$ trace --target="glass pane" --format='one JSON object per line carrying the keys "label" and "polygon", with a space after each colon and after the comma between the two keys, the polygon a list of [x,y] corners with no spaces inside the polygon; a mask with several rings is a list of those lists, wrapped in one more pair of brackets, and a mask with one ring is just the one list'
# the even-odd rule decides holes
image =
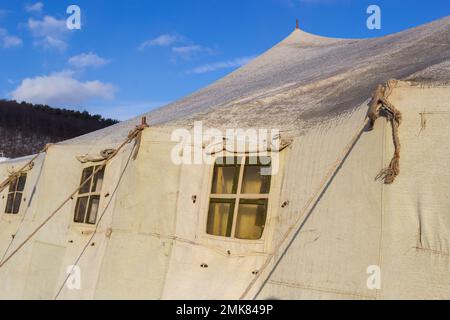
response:
{"label": "glass pane", "polygon": [[77,199],[76,209],[75,210],[74,221],[78,223],[84,223],[84,219],[86,211],[88,199],[88,197],[81,197]]}
{"label": "glass pane", "polygon": [[[93,171],[93,167],[88,167],[90,168],[85,168],[83,171],[81,180],[80,185],[88,178],[92,175]],[[89,192],[91,185],[91,181],[87,181],[82,187],[79,192],[80,194],[87,193]]]}
{"label": "glass pane", "polygon": [[87,219],[87,223],[91,224],[95,224],[96,222],[97,215],[99,206],[100,199],[99,196],[92,196],[90,199],[89,204],[88,215]]}
{"label": "glass pane", "polygon": [[18,180],[19,179],[14,179],[10,182],[9,187],[9,192],[14,192],[16,189],[17,184]]}
{"label": "glass pane", "polygon": [[221,200],[216,200],[212,199],[210,203],[207,226],[207,234],[226,237],[231,237],[231,232],[233,220],[234,200],[226,202],[216,202]]}
{"label": "glass pane", "polygon": [[239,176],[239,166],[215,166],[214,171],[213,184],[211,194],[232,194],[236,193],[237,189],[237,183]]}
{"label": "glass pane", "polygon": [[15,196],[13,204],[13,208],[12,213],[14,214],[18,214],[20,207],[22,198],[22,194],[23,193],[19,192],[15,194]]}
{"label": "glass pane", "polygon": [[261,175],[261,169],[264,166],[252,165],[248,166],[246,165],[244,170],[244,174],[241,193],[246,194],[265,194],[269,193],[270,187],[271,175]]}
{"label": "glass pane", "polygon": [[25,186],[26,180],[27,175],[26,174],[22,174],[18,180],[17,189],[15,190],[19,191],[23,191]]}
{"label": "glass pane", "polygon": [[[103,168],[95,174],[92,187],[91,192],[98,193],[100,193],[102,187],[104,175],[104,168]],[[96,169],[98,168],[97,166]]]}
{"label": "glass pane", "polygon": [[267,200],[252,201],[250,200],[241,200],[238,211],[235,233],[235,237],[239,239],[257,240],[262,237],[263,232],[266,220],[267,208]]}
{"label": "glass pane", "polygon": [[13,212],[14,193],[9,193],[8,195],[7,202],[6,206],[5,213],[10,214]]}

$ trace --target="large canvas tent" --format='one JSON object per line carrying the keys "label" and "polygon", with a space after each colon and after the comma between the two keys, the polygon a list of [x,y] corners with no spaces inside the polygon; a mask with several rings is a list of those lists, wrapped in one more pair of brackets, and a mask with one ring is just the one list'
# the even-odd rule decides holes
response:
{"label": "large canvas tent", "polygon": [[[266,299],[450,299],[450,173],[447,169],[450,156],[448,122],[450,118],[450,21],[448,17],[423,26],[385,37],[372,39],[338,39],[319,37],[297,29],[284,40],[252,62],[197,93],[145,115],[149,127],[139,117],[81,137],[49,146],[39,155],[0,162],[0,182],[10,178],[0,197],[0,299]],[[178,164],[171,161],[175,144],[172,132],[180,127],[193,131],[196,120],[206,128],[255,128],[278,129],[282,149],[279,153],[279,171],[271,177],[270,188],[264,196],[265,218],[258,228],[243,226],[241,231],[248,239],[233,237],[210,220],[212,186],[220,170],[213,164]],[[368,287],[368,268],[379,267],[379,288]],[[81,287],[73,289],[68,284],[75,265],[81,272]],[[246,153],[227,148],[216,156],[245,157]],[[80,178],[89,185],[85,193]],[[235,220],[232,233],[238,233]],[[87,215],[76,215],[83,209]],[[259,237],[251,233],[260,230]]]}

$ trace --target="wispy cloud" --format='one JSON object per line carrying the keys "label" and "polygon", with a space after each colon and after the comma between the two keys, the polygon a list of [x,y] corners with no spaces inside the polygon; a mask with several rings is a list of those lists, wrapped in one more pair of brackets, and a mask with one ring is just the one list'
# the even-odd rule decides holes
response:
{"label": "wispy cloud", "polygon": [[37,46],[47,49],[56,49],[61,52],[66,50],[68,45],[66,41],[67,36],[69,31],[66,26],[66,21],[63,19],[58,19],[54,17],[50,16],[45,16],[42,20],[38,20],[31,17],[28,21],[27,26],[35,40],[34,43]]}
{"label": "wispy cloud", "polygon": [[18,37],[13,35],[9,35],[7,30],[5,29],[0,28],[0,47],[5,48],[5,49],[15,47],[22,46],[23,42],[21,38]]}
{"label": "wispy cloud", "polygon": [[76,68],[80,69],[84,69],[90,67],[100,67],[109,63],[110,61],[101,57],[94,53],[90,52],[91,53],[85,53],[71,57],[68,61],[69,65]]}
{"label": "wispy cloud", "polygon": [[28,27],[33,35],[37,37],[43,37],[48,35],[57,36],[62,36],[67,33],[68,29],[66,27],[66,21],[63,19],[58,19],[54,17],[50,16],[45,16],[42,20],[38,20],[31,17],[28,21]]}
{"label": "wispy cloud", "polygon": [[200,52],[203,51],[203,47],[202,47],[198,45],[188,45],[190,46],[186,46],[174,47],[172,48],[172,52],[179,54],[188,54],[196,52]]}
{"label": "wispy cloud", "polygon": [[147,40],[142,43],[138,46],[138,50],[142,51],[148,48],[155,47],[163,47],[170,48],[171,55],[171,61],[176,62],[178,58],[189,60],[195,56],[201,54],[214,54],[215,50],[211,48],[197,44],[191,41],[187,38],[178,34],[175,33],[171,34],[163,34],[153,39]]}
{"label": "wispy cloud", "polygon": [[25,5],[25,10],[30,13],[41,13],[43,9],[44,5],[42,2],[37,2],[33,4],[31,4],[29,3]]}
{"label": "wispy cloud", "polygon": [[3,47],[5,48],[9,48],[13,47],[22,46],[23,42],[22,39],[16,36],[5,36],[3,39]]}
{"label": "wispy cloud", "polygon": [[138,48],[139,50],[143,50],[149,47],[166,47],[183,41],[183,37],[180,36],[175,34],[163,34],[153,39],[147,40],[141,43]]}
{"label": "wispy cloud", "polygon": [[193,44],[195,45],[189,45],[172,47],[172,53],[180,57],[185,59],[189,59],[193,57],[195,55],[202,54],[206,54],[210,55],[215,53],[215,50],[211,48],[202,46],[201,45],[197,45]]}
{"label": "wispy cloud", "polygon": [[21,83],[14,91],[10,93],[11,98],[17,101],[25,101],[40,104],[45,104],[57,106],[69,106],[73,107],[78,106],[92,98],[114,99],[116,88],[111,84],[102,82],[97,80],[93,81],[81,81],[74,78],[74,73],[70,71],[62,71],[64,72],[53,73],[49,75],[39,76],[32,78],[25,78]]}
{"label": "wispy cloud", "polygon": [[245,65],[251,61],[256,57],[252,56],[250,57],[242,57],[231,60],[223,61],[210,64],[206,64],[195,68],[186,72],[189,74],[200,74],[212,72],[223,69],[227,69],[239,67]]}

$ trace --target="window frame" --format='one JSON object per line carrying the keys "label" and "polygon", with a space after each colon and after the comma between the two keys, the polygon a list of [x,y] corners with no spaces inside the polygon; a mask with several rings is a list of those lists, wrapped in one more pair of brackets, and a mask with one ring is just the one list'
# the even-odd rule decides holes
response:
{"label": "window frame", "polygon": [[[106,172],[106,168],[105,164],[101,163],[99,164],[91,164],[86,166],[82,168],[80,181],[78,185],[80,189],[76,195],[74,200],[76,200],[74,205],[72,223],[76,225],[85,226],[96,226],[98,221],[98,214],[101,210],[102,192],[105,180]],[[83,217],[83,222],[79,221],[76,221],[78,210],[78,204],[80,199],[87,198],[86,205]],[[97,211],[95,215],[95,223],[89,223],[90,215],[91,199],[96,198],[98,199],[98,206]],[[99,191],[92,191],[94,186],[94,180],[97,175],[103,171],[102,184]],[[87,177],[91,176],[89,183],[88,181],[82,188],[82,184],[85,178],[84,174],[85,170],[89,169],[92,168],[92,172]],[[85,185],[89,185],[89,191],[84,193],[80,193]],[[98,171],[96,174],[93,174],[98,167],[103,167],[103,169]],[[96,188],[98,184],[98,179],[95,183]]]}
{"label": "window frame", "polygon": [[[6,200],[5,207],[3,211],[4,214],[10,217],[17,216],[21,215],[22,202],[26,201],[24,197],[25,193],[26,185],[28,177],[28,176],[27,172],[22,172],[19,177],[15,179],[15,186],[13,191],[11,191],[11,182],[6,190],[5,195]],[[14,209],[15,200],[18,194],[22,195],[21,196],[21,197],[18,208],[16,213]],[[25,177],[25,181],[24,181],[22,190],[18,190],[19,182],[22,177]],[[12,201],[11,208],[10,212],[8,212],[8,207],[10,195],[13,195]]]}
{"label": "window frame", "polygon": [[[226,154],[218,154],[216,157],[211,169],[208,187],[208,195],[206,205],[206,213],[204,223],[202,228],[204,233],[208,238],[215,239],[219,239],[223,241],[229,241],[245,243],[260,243],[264,242],[268,222],[270,218],[270,201],[273,183],[273,176],[269,176],[271,177],[267,193],[249,194],[245,194],[241,193],[243,186],[244,175],[246,167],[255,166],[270,167],[270,165],[258,164],[247,164],[247,160],[250,158],[261,157],[273,158],[269,155],[247,154],[232,155]],[[261,236],[259,239],[244,239],[236,237],[236,227],[238,218],[239,208],[241,201],[255,203],[259,201],[265,201],[266,209],[265,221]],[[232,201],[234,206],[233,211],[233,218],[230,236],[221,236],[208,233],[208,225],[210,204],[212,200],[215,202],[223,201],[228,202]],[[216,166],[226,166],[223,164],[216,165],[217,160],[221,158],[238,158],[238,175],[236,193],[228,194],[222,194],[212,193],[215,179]]]}

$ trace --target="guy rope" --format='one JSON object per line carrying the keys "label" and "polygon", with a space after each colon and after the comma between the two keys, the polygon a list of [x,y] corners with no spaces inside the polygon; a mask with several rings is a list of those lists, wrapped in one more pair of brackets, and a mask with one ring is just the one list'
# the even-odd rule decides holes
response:
{"label": "guy rope", "polygon": [[[398,130],[401,120],[401,114],[387,99],[396,83],[396,80],[391,80],[384,86],[379,86],[376,91],[370,104],[368,118],[364,122],[336,160],[331,166],[317,188],[306,202],[304,206],[298,214],[298,218],[293,222],[283,235],[272,251],[267,256],[261,267],[240,296],[240,300],[256,298],[290,246],[295,238],[306,222],[324,193],[336,174],[367,127],[371,130],[376,119],[381,116],[386,116],[391,123],[393,129],[394,143],[396,150],[390,165],[387,169],[383,169],[381,173],[386,184],[392,184],[399,172],[400,146],[398,135]],[[261,284],[258,289],[254,287],[261,278]],[[272,265],[270,269],[268,267]]]}
{"label": "guy rope", "polygon": [[134,140],[140,141],[141,136],[144,129],[148,127],[145,117],[143,117],[141,125],[137,126],[133,131],[131,131],[123,143],[109,155],[102,165],[98,166],[98,168],[94,170],[92,174],[83,181],[81,182],[80,186],[75,189],[44,221],[32,232],[26,237],[24,241],[20,243],[14,251],[6,258],[0,263],[0,269],[17,253],[24,247],[26,243],[32,239],[60,210],[79,192],[88,181],[100,171],[105,168],[108,163],[129,143]]}

